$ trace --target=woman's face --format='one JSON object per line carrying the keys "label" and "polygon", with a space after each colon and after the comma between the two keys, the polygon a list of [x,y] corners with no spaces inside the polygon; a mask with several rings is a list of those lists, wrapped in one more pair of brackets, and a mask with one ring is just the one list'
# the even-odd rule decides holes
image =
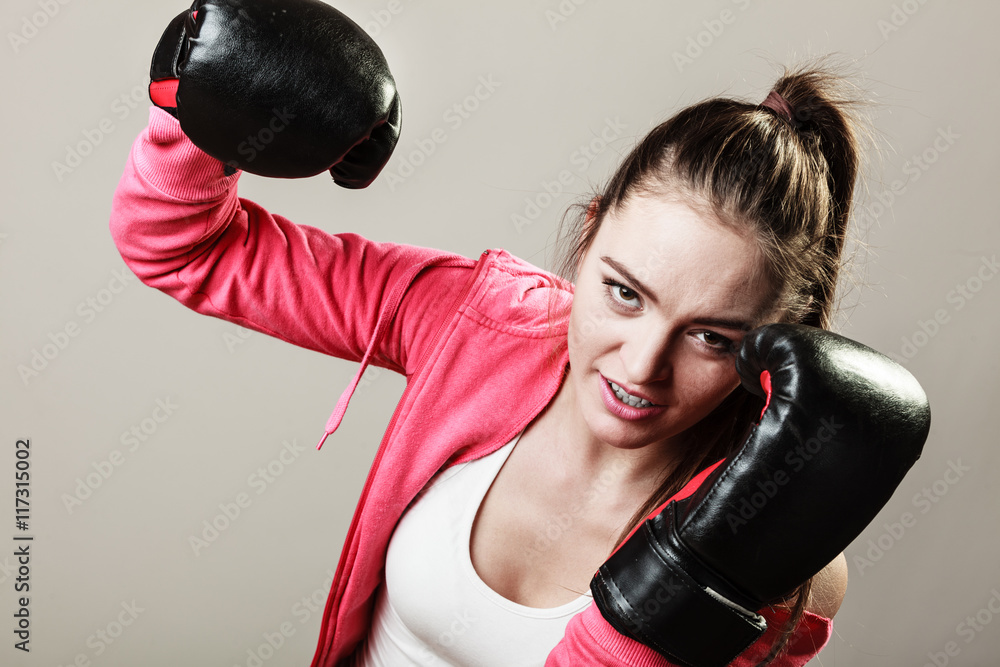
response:
{"label": "woman's face", "polygon": [[580,264],[570,319],[569,338],[570,375],[577,405],[591,433],[599,440],[621,448],[636,448],[677,435],[709,414],[740,382],[734,366],[735,354],[744,333],[766,322],[773,305],[772,291],[761,276],[760,259],[754,242],[682,202],[648,196],[633,197],[621,211],[609,213]]}

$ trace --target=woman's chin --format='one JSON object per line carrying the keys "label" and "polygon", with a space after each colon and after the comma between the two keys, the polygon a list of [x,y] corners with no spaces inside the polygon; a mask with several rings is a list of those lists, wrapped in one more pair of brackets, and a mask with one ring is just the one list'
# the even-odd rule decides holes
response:
{"label": "woman's chin", "polygon": [[640,425],[622,420],[606,412],[594,414],[595,410],[587,420],[591,432],[596,439],[609,446],[619,449],[639,449],[659,440],[656,432],[649,428],[649,425]]}

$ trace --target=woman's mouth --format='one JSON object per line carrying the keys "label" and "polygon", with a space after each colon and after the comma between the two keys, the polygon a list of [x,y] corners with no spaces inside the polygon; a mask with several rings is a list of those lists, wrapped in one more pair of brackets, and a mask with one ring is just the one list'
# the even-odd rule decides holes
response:
{"label": "woman's mouth", "polygon": [[611,387],[616,397],[623,402],[633,407],[641,408],[650,407],[653,405],[650,401],[627,393],[618,385],[612,381],[608,380],[608,383]]}
{"label": "woman's mouth", "polygon": [[647,399],[630,394],[624,390],[621,386],[599,374],[601,386],[601,393],[604,404],[611,413],[625,420],[634,421],[653,417],[663,412],[667,406],[656,405]]}

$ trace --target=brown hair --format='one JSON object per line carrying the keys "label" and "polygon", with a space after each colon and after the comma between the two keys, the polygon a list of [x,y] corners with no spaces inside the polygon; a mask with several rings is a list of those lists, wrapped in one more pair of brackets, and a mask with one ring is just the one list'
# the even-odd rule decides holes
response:
{"label": "brown hair", "polygon": [[[871,137],[861,115],[855,112],[865,106],[856,86],[827,64],[828,56],[784,71],[771,90],[789,103],[790,118],[779,108],[717,97],[686,107],[648,133],[625,158],[604,189],[568,210],[561,225],[560,246],[563,250],[558,270],[567,280],[576,280],[576,269],[609,212],[620,210],[631,198],[640,195],[681,197],[693,206],[706,208],[723,224],[751,232],[758,243],[770,284],[774,286],[778,318],[829,329],[856,184],[862,165],[862,139]],[[680,436],[677,463],[664,473],[660,487],[636,512],[615,543],[620,544],[633,529],[705,467],[738,451],[763,408],[763,401],[739,386],[707,417]],[[780,637],[761,665],[770,664],[787,643],[805,608],[811,586],[809,579],[788,598],[796,600]]]}

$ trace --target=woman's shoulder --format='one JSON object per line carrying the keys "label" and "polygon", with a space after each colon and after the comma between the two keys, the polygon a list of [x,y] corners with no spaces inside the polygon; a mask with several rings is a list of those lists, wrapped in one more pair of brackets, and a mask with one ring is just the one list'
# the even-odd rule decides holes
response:
{"label": "woman's shoulder", "polygon": [[555,274],[501,249],[492,249],[484,252],[481,259],[484,263],[484,274],[476,292],[472,295],[468,305],[481,317],[499,326],[516,329],[548,331],[567,318],[572,300],[573,284]]}
{"label": "woman's shoulder", "polygon": [[541,284],[572,292],[573,288],[572,283],[553,272],[545,269],[504,249],[490,249],[483,252],[482,258],[490,261],[492,268],[505,273],[515,278],[526,278],[535,280]]}
{"label": "woman's shoulder", "polygon": [[833,618],[839,609],[845,596],[848,582],[848,568],[845,553],[841,553],[822,570],[813,577],[812,586],[806,607],[807,611],[826,618]]}
{"label": "woman's shoulder", "polygon": [[[846,593],[848,578],[848,568],[845,553],[841,553],[813,577],[811,586],[805,609],[809,613],[828,619],[832,619],[839,609]],[[794,598],[774,605],[775,608],[790,612],[794,603]]]}

